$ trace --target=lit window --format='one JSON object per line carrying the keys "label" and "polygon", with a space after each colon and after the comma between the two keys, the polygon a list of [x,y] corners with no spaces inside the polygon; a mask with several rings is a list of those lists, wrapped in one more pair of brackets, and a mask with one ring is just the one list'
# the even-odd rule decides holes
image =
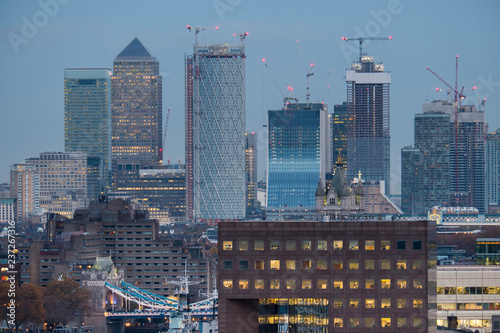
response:
{"label": "lit window", "polygon": [[407,306],[407,301],[406,299],[402,299],[398,298],[397,301],[397,307],[400,308],[406,308]]}
{"label": "lit window", "polygon": [[423,261],[420,259],[415,259],[413,260],[413,264],[412,268],[414,269],[418,269],[418,270],[422,269],[423,265]]}
{"label": "lit window", "polygon": [[302,280],[302,289],[311,289],[312,287],[312,281],[309,279],[304,279],[306,280]]}
{"label": "lit window", "polygon": [[239,289],[248,289],[249,285],[248,280],[239,280]]}
{"label": "lit window", "polygon": [[404,279],[397,279],[397,289],[406,289],[407,287],[407,281]]}
{"label": "lit window", "polygon": [[381,269],[386,270],[392,269],[391,268],[391,260],[387,260],[383,259],[382,261],[381,259]]}
{"label": "lit window", "polygon": [[333,249],[336,250],[342,250],[343,248],[343,241],[341,240],[337,240],[333,241]]}
{"label": "lit window", "polygon": [[350,299],[349,306],[351,308],[359,308],[359,299]]}
{"label": "lit window", "polygon": [[350,327],[353,328],[358,328],[360,325],[360,319],[358,318],[350,318]]}
{"label": "lit window", "polygon": [[386,251],[390,250],[391,246],[391,244],[390,240],[382,240],[381,243],[381,250],[388,250]]}
{"label": "lit window", "polygon": [[335,270],[339,270],[343,269],[343,260],[334,260],[333,263],[333,267]]}
{"label": "lit window", "polygon": [[286,250],[289,251],[296,250],[296,241],[294,240],[287,240],[286,243]]}
{"label": "lit window", "polygon": [[296,261],[294,260],[286,260],[286,269],[289,270],[296,270]]}
{"label": "lit window", "polygon": [[382,298],[381,301],[381,305],[380,303],[381,308],[383,308],[387,309],[391,308],[391,299],[389,298]]}
{"label": "lit window", "polygon": [[365,243],[365,250],[375,250],[375,241],[373,240],[366,240]]}
{"label": "lit window", "polygon": [[296,280],[292,279],[288,279],[287,281],[286,279],[286,289],[296,289]]}
{"label": "lit window", "polygon": [[311,243],[312,242],[308,240],[304,240],[303,242],[302,240],[302,250],[306,250],[307,251],[312,249]]}
{"label": "lit window", "polygon": [[423,280],[421,279],[413,279],[413,288],[418,289],[422,289],[423,287]]}
{"label": "lit window", "polygon": [[322,240],[318,240],[320,241],[317,241],[317,249],[320,250],[327,250],[327,241]]}
{"label": "lit window", "polygon": [[264,289],[264,280],[262,279],[256,279],[255,282],[255,289]]}
{"label": "lit window", "polygon": [[424,326],[424,322],[422,318],[413,318],[413,327],[416,328],[420,328]]}
{"label": "lit window", "polygon": [[255,270],[264,270],[264,261],[262,260],[255,260]]}
{"label": "lit window", "polygon": [[359,250],[359,241],[357,240],[350,240],[349,243],[349,250]]}
{"label": "lit window", "polygon": [[365,307],[368,308],[375,308],[375,299],[365,299]]}
{"label": "lit window", "polygon": [[397,260],[397,270],[405,270],[407,267],[406,260]]}
{"label": "lit window", "polygon": [[263,251],[264,249],[264,241],[262,240],[256,240],[254,243],[254,249],[258,251]]}
{"label": "lit window", "polygon": [[239,269],[242,270],[247,270],[249,265],[247,260],[240,260],[239,263]]}
{"label": "lit window", "polygon": [[335,299],[334,298],[333,303],[334,308],[343,308],[343,299]]}
{"label": "lit window", "polygon": [[359,268],[359,260],[355,259],[351,260],[349,260],[349,270],[358,270]]}
{"label": "lit window", "polygon": [[233,242],[231,241],[223,241],[223,250],[228,251],[232,250],[233,248]]}
{"label": "lit window", "polygon": [[343,289],[343,281],[341,280],[334,280],[333,285],[334,289]]}
{"label": "lit window", "polygon": [[359,289],[359,280],[351,280],[350,279],[349,284],[350,289]]}
{"label": "lit window", "polygon": [[280,270],[280,260],[270,260],[270,269],[273,270]]}
{"label": "lit window", "polygon": [[249,247],[248,249],[248,241],[239,241],[238,243],[238,247],[239,251],[248,251]]}
{"label": "lit window", "polygon": [[302,269],[305,270],[310,270],[312,268],[312,264],[311,260],[302,260]]}
{"label": "lit window", "polygon": [[327,289],[327,280],[325,279],[319,279],[318,282],[318,289]]}
{"label": "lit window", "polygon": [[375,280],[373,279],[366,279],[365,282],[365,289],[374,289],[375,287]]}
{"label": "lit window", "polygon": [[228,289],[232,289],[233,287],[233,281],[231,280],[223,280],[223,288]]}
{"label": "lit window", "polygon": [[381,288],[384,289],[390,289],[391,285],[391,280],[389,279],[381,279]]}
{"label": "lit window", "polygon": [[398,240],[400,241],[397,241],[397,250],[406,250],[406,241],[402,240]]}
{"label": "lit window", "polygon": [[423,303],[422,299],[413,299],[413,308],[421,308],[423,307]]}
{"label": "lit window", "polygon": [[226,270],[231,270],[233,268],[233,264],[232,260],[224,260],[223,263],[223,269]]}
{"label": "lit window", "polygon": [[317,265],[317,269],[320,270],[326,270],[327,268],[327,261],[325,260],[318,260]]}
{"label": "lit window", "polygon": [[343,318],[334,318],[334,327],[337,328],[343,328],[344,326],[343,322]]}
{"label": "lit window", "polygon": [[371,328],[375,327],[375,318],[365,318],[365,327],[367,328]]}
{"label": "lit window", "polygon": [[375,268],[375,260],[373,259],[365,259],[365,269],[368,270],[374,270]]}
{"label": "lit window", "polygon": [[381,327],[386,328],[392,327],[391,326],[391,318],[381,318]]}
{"label": "lit window", "polygon": [[422,248],[422,241],[420,240],[414,240],[413,243],[413,250],[421,250]]}
{"label": "lit window", "polygon": [[276,240],[271,240],[270,243],[270,250],[277,251],[275,250],[280,250],[280,241]]}
{"label": "lit window", "polygon": [[270,289],[280,289],[280,280],[278,279],[271,279],[270,282]]}
{"label": "lit window", "polygon": [[406,328],[407,326],[407,319],[405,318],[397,318],[397,327],[400,328]]}

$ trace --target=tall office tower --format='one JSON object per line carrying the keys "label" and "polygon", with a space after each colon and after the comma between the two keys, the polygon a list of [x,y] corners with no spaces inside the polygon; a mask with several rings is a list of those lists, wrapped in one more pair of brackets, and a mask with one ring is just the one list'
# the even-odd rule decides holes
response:
{"label": "tall office tower", "polygon": [[103,68],[67,68],[65,72],[65,152],[79,152],[87,154],[89,161],[88,178],[88,199],[97,199],[99,195],[108,192],[111,186],[111,70]]}
{"label": "tall office tower", "polygon": [[[193,68],[192,81],[192,111],[189,115],[189,106],[186,107],[187,115],[187,133],[191,130],[188,126],[192,126],[192,140],[191,147],[193,156],[192,165],[193,174],[194,218],[208,221],[229,220],[244,218],[245,214],[245,122],[245,60],[244,45],[213,44],[195,45],[192,67],[188,61],[185,66]],[[186,80],[186,93],[189,93],[191,81]],[[191,137],[186,134],[187,140]]]}
{"label": "tall office tower", "polygon": [[194,146],[193,141],[193,127],[194,115],[193,111],[194,75],[194,58],[192,54],[185,57],[185,159],[186,181],[186,217],[189,222],[194,218],[194,176],[193,160],[194,158],[193,151]]}
{"label": "tall office tower", "polygon": [[348,115],[352,120],[348,126],[347,137],[347,148],[348,164],[347,175],[349,179],[355,178],[358,172],[362,170],[363,178],[367,181],[377,181],[384,180],[386,188],[385,193],[390,194],[390,101],[389,96],[391,77],[390,72],[384,72],[383,64],[375,64],[373,56],[361,56],[361,63],[353,63],[350,70],[346,70],[347,92],[347,101]]}
{"label": "tall office tower", "polygon": [[500,128],[495,131],[487,134],[486,139],[486,173],[487,195],[487,205],[493,205],[498,207],[500,204]]}
{"label": "tall office tower", "polygon": [[434,206],[449,206],[450,194],[450,141],[452,137],[449,114],[433,111],[415,115],[414,126],[414,148],[402,148],[402,193],[402,208],[405,213],[421,215],[426,214]]}
{"label": "tall office tower", "polygon": [[334,105],[334,112],[330,116],[331,149],[331,167],[335,166],[338,158],[340,156],[342,160],[344,169],[348,169],[347,146],[347,131],[349,119],[347,105],[346,101],[342,104]]}
{"label": "tall office tower", "polygon": [[245,133],[245,161],[246,179],[246,200],[247,210],[254,210],[257,206],[257,185],[258,181],[257,176],[257,138],[255,132],[250,133]]}
{"label": "tall office tower", "polygon": [[327,106],[320,103],[300,104],[288,104],[286,109],[268,111],[268,170],[267,193],[267,212],[278,209],[284,209],[314,210],[316,206],[315,197],[319,179],[325,185],[325,174],[328,170],[330,162],[329,141],[329,128],[327,112]]}
{"label": "tall office tower", "polygon": [[12,165],[10,172],[10,197],[17,198],[16,209],[16,216],[19,222],[28,222],[29,213],[37,211],[40,207],[39,205],[40,201],[40,176],[36,166],[31,163],[20,163]]}
{"label": "tall office tower", "polygon": [[113,61],[112,92],[112,151],[114,179],[113,180],[115,189],[122,180],[132,176],[138,176],[139,169],[161,165],[163,152],[162,139],[162,78],[159,71],[159,63],[136,37]]}
{"label": "tall office tower", "polygon": [[431,103],[423,103],[423,113],[440,112],[448,114],[450,118],[450,179],[450,206],[469,207],[475,207],[483,214],[486,210],[487,205],[486,196],[486,182],[485,139],[488,125],[485,122],[485,116],[484,111],[477,111],[476,107],[470,105],[462,106],[458,111],[457,131],[455,139],[455,109],[454,105],[448,102],[440,101],[435,101]]}

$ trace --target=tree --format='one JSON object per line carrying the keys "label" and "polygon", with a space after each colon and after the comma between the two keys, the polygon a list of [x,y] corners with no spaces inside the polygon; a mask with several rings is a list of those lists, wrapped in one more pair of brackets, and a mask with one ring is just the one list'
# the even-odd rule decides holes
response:
{"label": "tree", "polygon": [[37,326],[43,324],[46,313],[43,304],[43,299],[41,287],[33,284],[23,284],[21,288],[16,284],[15,297],[9,297],[9,283],[0,283],[0,312],[3,319],[9,322],[10,318],[6,315],[10,312],[7,306],[11,299],[15,299],[15,326],[18,331],[21,326],[33,325]]}
{"label": "tree", "polygon": [[64,325],[81,320],[81,316],[90,308],[89,302],[90,298],[90,292],[73,279],[66,279],[62,281],[53,281],[48,284],[44,292],[44,305],[47,313],[46,320],[49,323],[59,323]]}

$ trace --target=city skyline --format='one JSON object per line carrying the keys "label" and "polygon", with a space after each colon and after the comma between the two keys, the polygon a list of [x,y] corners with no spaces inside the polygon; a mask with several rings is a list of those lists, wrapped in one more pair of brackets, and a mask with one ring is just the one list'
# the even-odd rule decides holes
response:
{"label": "city skyline", "polygon": [[[294,88],[293,96],[305,100],[306,71],[303,64],[313,62],[315,75],[310,81],[312,102],[324,101],[331,108],[346,101],[344,72],[358,56],[357,44],[340,40],[342,36],[395,36],[392,41],[364,45],[365,52],[374,55],[376,61],[383,60],[387,71],[392,71],[391,98],[391,177],[394,193],[399,191],[400,149],[412,143],[413,118],[427,99],[446,99],[445,86],[424,69],[427,65],[453,85],[454,55],[460,55],[459,84],[465,86],[464,94],[468,97],[463,104],[478,103],[477,98],[487,97],[486,118],[491,132],[500,126],[500,115],[494,112],[500,103],[498,96],[500,75],[492,57],[499,49],[496,33],[500,24],[493,18],[500,4],[490,1],[480,5],[460,1],[451,8],[445,4],[426,1],[388,1],[322,5],[297,3],[286,7],[283,2],[269,4],[239,1],[229,4],[223,1],[188,4],[167,4],[152,1],[146,8],[138,8],[128,1],[118,9],[120,14],[130,18],[138,11],[154,12],[154,17],[147,20],[117,20],[105,14],[107,9],[116,8],[115,3],[52,1],[46,0],[39,3],[1,4],[1,34],[5,36],[0,43],[0,50],[4,60],[1,65],[6,78],[0,93],[2,112],[2,141],[12,143],[1,148],[0,181],[8,181],[10,166],[40,152],[63,150],[64,112],[62,76],[65,68],[78,67],[110,68],[114,57],[136,36],[147,46],[162,64],[161,74],[164,82],[163,109],[171,109],[165,157],[184,160],[183,138],[184,134],[184,54],[192,49],[194,35],[185,29],[187,24],[208,28],[200,34],[200,43],[237,43],[234,33],[249,32],[246,42],[247,92],[247,131],[256,132],[259,146],[259,179],[263,178],[265,162],[266,112],[270,109],[277,109],[282,103],[282,96],[261,61],[264,57],[273,72]],[[279,12],[288,17],[284,24],[274,15]],[[451,20],[442,20],[442,12],[449,12]],[[434,91],[435,86],[444,89],[439,94]],[[85,14],[96,10],[100,13],[90,16]],[[58,8],[46,6],[55,2]],[[469,89],[474,85],[478,87],[474,92]],[[420,25],[424,16],[426,27]],[[281,89],[286,90],[283,84],[278,80]]]}

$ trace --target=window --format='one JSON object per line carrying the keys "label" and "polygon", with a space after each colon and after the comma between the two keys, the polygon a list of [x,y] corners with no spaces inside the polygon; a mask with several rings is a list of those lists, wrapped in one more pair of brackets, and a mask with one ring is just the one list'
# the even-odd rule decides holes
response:
{"label": "window", "polygon": [[302,269],[305,270],[310,270],[312,267],[312,261],[310,260],[302,260]]}
{"label": "window", "polygon": [[381,318],[381,327],[386,328],[392,327],[391,326],[391,318]]}
{"label": "window", "polygon": [[423,287],[423,280],[421,279],[413,279],[413,288],[418,289],[422,289]]}
{"label": "window", "polygon": [[403,270],[407,269],[407,267],[406,260],[399,260],[398,258],[397,263],[397,270]]}
{"label": "window", "polygon": [[375,260],[373,259],[365,259],[365,269],[368,270],[374,270],[375,268]]}
{"label": "window", "polygon": [[286,260],[286,269],[289,270],[296,270],[296,261],[294,260]]}
{"label": "window", "polygon": [[365,243],[365,250],[375,250],[375,241],[373,240],[366,240]]}
{"label": "window", "polygon": [[312,281],[309,279],[305,279],[303,280],[302,281],[302,289],[311,289],[312,287]]}
{"label": "window", "polygon": [[388,250],[386,251],[390,250],[391,246],[391,244],[390,240],[382,240],[381,243],[381,250]]}
{"label": "window", "polygon": [[343,269],[343,260],[334,260],[333,263],[333,267],[335,270],[339,270]]}
{"label": "window", "polygon": [[407,301],[406,299],[402,299],[398,298],[397,301],[397,308],[406,308],[407,306]]}
{"label": "window", "polygon": [[239,263],[239,269],[242,270],[247,270],[249,265],[248,264],[248,260],[240,260]]}
{"label": "window", "polygon": [[375,280],[373,279],[366,279],[365,282],[365,289],[375,289]]}
{"label": "window", "polygon": [[255,282],[255,289],[264,289],[264,280],[262,279],[256,279]]}
{"label": "window", "polygon": [[280,250],[280,241],[276,240],[271,240],[270,243],[270,250],[274,251],[279,250]]}
{"label": "window", "polygon": [[233,269],[233,264],[232,260],[224,260],[223,263],[223,270],[229,270]]}
{"label": "window", "polygon": [[405,318],[397,318],[397,327],[400,328],[406,328],[407,326],[407,319]]}
{"label": "window", "polygon": [[239,289],[248,289],[249,285],[248,280],[239,280]]}
{"label": "window", "polygon": [[228,251],[232,250],[233,248],[233,242],[231,241],[223,241],[223,250]]}
{"label": "window", "polygon": [[317,269],[320,270],[326,270],[327,268],[327,261],[325,260],[318,260],[317,265]]}
{"label": "window", "polygon": [[420,259],[415,259],[413,260],[413,264],[412,268],[414,269],[418,269],[419,270],[423,268],[423,261]]}
{"label": "window", "polygon": [[365,299],[365,307],[368,308],[375,308],[375,299],[371,299],[371,298],[369,299]]}
{"label": "window", "polygon": [[359,327],[360,323],[360,319],[358,318],[350,318],[350,326],[351,328],[355,328]]}
{"label": "window", "polygon": [[388,309],[392,308],[391,307],[391,299],[389,298],[382,298],[381,301],[381,308]]}
{"label": "window", "polygon": [[387,260],[383,259],[382,261],[381,259],[381,263],[380,268],[384,270],[388,270],[391,269],[391,260]]}
{"label": "window", "polygon": [[333,243],[333,249],[336,250],[342,250],[343,248],[343,241],[341,240],[334,240]]}
{"label": "window", "polygon": [[327,249],[327,241],[322,240],[318,240],[317,243],[317,248],[318,250],[322,250],[326,251]]}
{"label": "window", "polygon": [[273,270],[280,270],[280,260],[270,260],[270,269]]}
{"label": "window", "polygon": [[333,307],[336,308],[343,308],[343,299],[334,299],[333,302]]}
{"label": "window", "polygon": [[351,280],[350,279],[349,284],[350,289],[359,289],[359,280]]}
{"label": "window", "polygon": [[286,249],[287,251],[291,251],[296,250],[296,241],[294,240],[287,240],[286,243]]}
{"label": "window", "polygon": [[271,279],[270,282],[270,289],[280,289],[280,280],[278,279]]}
{"label": "window", "polygon": [[248,251],[249,247],[248,246],[248,241],[239,241],[238,243],[238,247],[239,251]]}
{"label": "window", "polygon": [[264,270],[264,261],[262,260],[255,260],[255,270]]}
{"label": "window", "polygon": [[296,289],[296,280],[292,279],[287,279],[286,282],[286,289]]}
{"label": "window", "polygon": [[359,299],[350,299],[349,306],[351,308],[359,308]]}
{"label": "window", "polygon": [[343,280],[335,280],[334,279],[333,284],[334,289],[343,289]]}
{"label": "window", "polygon": [[318,279],[318,287],[316,288],[321,289],[327,289],[327,280],[325,279]]}
{"label": "window", "polygon": [[398,240],[400,241],[397,241],[397,250],[406,250],[406,241],[402,240]]}
{"label": "window", "polygon": [[223,280],[223,288],[228,289],[232,289],[233,287],[233,281],[231,280]]}
{"label": "window", "polygon": [[422,241],[420,240],[414,240],[413,243],[413,250],[421,250],[422,248]]}
{"label": "window", "polygon": [[407,287],[407,283],[406,279],[397,279],[397,289],[406,289]]}
{"label": "window", "polygon": [[424,323],[422,318],[413,318],[413,327],[415,328],[419,328],[423,327]]}
{"label": "window", "polygon": [[423,303],[422,299],[413,299],[413,308],[421,308],[423,307]]}
{"label": "window", "polygon": [[349,243],[349,250],[359,250],[359,241],[357,240],[350,240]]}
{"label": "window", "polygon": [[312,249],[311,241],[309,240],[303,240],[302,243],[302,250],[304,250],[308,251]]}
{"label": "window", "polygon": [[391,285],[391,280],[389,279],[381,279],[381,288],[384,289],[390,289]]}
{"label": "window", "polygon": [[365,327],[367,328],[371,328],[375,327],[375,318],[369,317],[371,318],[365,318]]}
{"label": "window", "polygon": [[349,270],[358,270],[359,268],[359,260],[355,259],[351,259],[353,260],[349,260]]}
{"label": "window", "polygon": [[334,318],[334,327],[337,328],[342,328],[344,327],[343,322],[343,318]]}
{"label": "window", "polygon": [[254,243],[254,250],[259,251],[264,251],[264,241],[262,240],[256,240]]}

